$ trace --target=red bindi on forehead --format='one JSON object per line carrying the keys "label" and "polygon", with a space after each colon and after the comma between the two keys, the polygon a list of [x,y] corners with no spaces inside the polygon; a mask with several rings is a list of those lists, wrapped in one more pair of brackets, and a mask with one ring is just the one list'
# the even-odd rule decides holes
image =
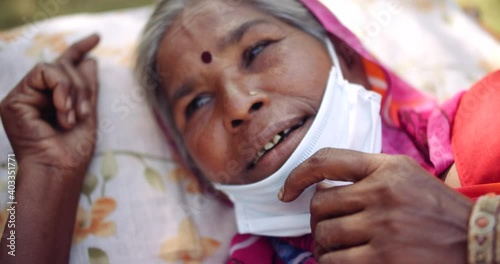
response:
{"label": "red bindi on forehead", "polygon": [[201,58],[202,62],[206,64],[210,64],[212,61],[212,54],[210,52],[206,51],[201,54]]}

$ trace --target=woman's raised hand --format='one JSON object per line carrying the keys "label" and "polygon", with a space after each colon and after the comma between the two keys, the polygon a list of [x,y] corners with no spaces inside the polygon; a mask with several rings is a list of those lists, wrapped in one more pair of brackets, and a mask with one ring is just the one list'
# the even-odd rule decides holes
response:
{"label": "woman's raised hand", "polygon": [[69,175],[83,175],[91,158],[96,143],[96,106],[98,85],[97,68],[96,61],[86,57],[87,53],[93,49],[99,42],[99,37],[94,34],[72,45],[53,63],[41,63],[35,66],[1,102],[0,107],[0,113],[4,127],[13,149],[20,167],[26,166],[35,167],[40,166],[58,170],[62,173]]}
{"label": "woman's raised hand", "polygon": [[[468,221],[472,208],[472,201],[453,190],[428,173],[409,157],[378,154],[367,154],[348,150],[330,149],[322,149],[295,169],[288,178],[283,187],[282,200],[286,202],[294,200],[309,186],[315,183],[320,183],[317,191],[311,200],[311,223],[312,233],[315,240],[315,255],[321,263],[382,263],[387,264],[451,263],[458,264],[467,262],[467,243]],[[326,179],[341,181],[353,181],[352,185],[328,188],[321,182]]]}

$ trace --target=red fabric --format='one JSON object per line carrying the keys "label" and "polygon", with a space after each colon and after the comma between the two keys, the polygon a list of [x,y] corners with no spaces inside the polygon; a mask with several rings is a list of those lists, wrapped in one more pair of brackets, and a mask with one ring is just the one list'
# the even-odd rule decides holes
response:
{"label": "red fabric", "polygon": [[475,200],[476,199],[483,195],[490,193],[495,193],[500,196],[500,183],[491,183],[489,184],[482,184],[478,185],[466,186],[460,188],[454,189],[457,191],[470,198]]}
{"label": "red fabric", "polygon": [[468,193],[473,189],[471,185],[478,185],[473,193],[479,192],[479,190],[492,191],[500,193],[500,184],[491,184],[500,182],[500,118],[499,114],[500,110],[500,70],[487,76],[476,84],[464,95],[458,108],[453,127],[452,140],[452,147],[454,152],[455,162],[462,186],[467,187],[462,189]]}

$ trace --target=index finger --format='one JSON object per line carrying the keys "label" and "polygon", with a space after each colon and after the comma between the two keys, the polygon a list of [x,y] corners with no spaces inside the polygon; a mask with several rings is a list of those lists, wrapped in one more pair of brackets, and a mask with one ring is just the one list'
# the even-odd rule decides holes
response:
{"label": "index finger", "polygon": [[100,39],[99,35],[93,34],[73,44],[65,51],[61,55],[57,60],[60,61],[66,60],[74,64],[78,64],[85,58],[86,54],[99,44]]}
{"label": "index finger", "polygon": [[293,170],[287,178],[280,194],[280,199],[284,202],[289,202],[295,200],[305,189],[314,184],[321,182],[326,179],[340,181],[349,181],[356,182],[361,180],[374,172],[378,166],[379,155],[369,154],[351,150],[328,148],[324,148],[317,152]]}

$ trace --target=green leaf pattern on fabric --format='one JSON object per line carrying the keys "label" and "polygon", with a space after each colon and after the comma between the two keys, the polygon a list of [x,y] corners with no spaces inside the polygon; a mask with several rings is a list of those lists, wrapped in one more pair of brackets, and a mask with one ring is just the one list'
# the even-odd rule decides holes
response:
{"label": "green leaf pattern on fabric", "polygon": [[105,181],[108,181],[117,175],[118,169],[116,158],[113,152],[114,151],[107,151],[102,159],[101,168],[101,173]]}
{"label": "green leaf pattern on fabric", "polygon": [[98,248],[92,248],[92,247],[88,249],[88,253],[89,259],[90,264],[109,264],[109,258],[107,254],[102,250]]}
{"label": "green leaf pattern on fabric", "polygon": [[150,167],[147,167],[144,172],[144,175],[147,181],[154,189],[158,191],[165,192],[165,185],[160,174],[157,171]]}

